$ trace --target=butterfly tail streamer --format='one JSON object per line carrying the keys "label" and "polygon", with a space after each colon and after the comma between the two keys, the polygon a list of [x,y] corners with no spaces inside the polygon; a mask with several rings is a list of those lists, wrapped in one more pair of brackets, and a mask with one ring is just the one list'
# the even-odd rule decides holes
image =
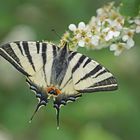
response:
{"label": "butterfly tail streamer", "polygon": [[60,124],[60,108],[58,108],[60,107],[56,108],[56,116],[57,126],[57,130],[59,130]]}
{"label": "butterfly tail streamer", "polygon": [[42,106],[46,106],[47,105],[46,102],[39,102],[37,105],[35,110],[29,121],[29,123],[31,123],[34,117],[38,111]]}
{"label": "butterfly tail streamer", "polygon": [[57,130],[59,130],[60,126],[60,105],[56,104],[54,104],[54,108],[56,109],[56,120]]}

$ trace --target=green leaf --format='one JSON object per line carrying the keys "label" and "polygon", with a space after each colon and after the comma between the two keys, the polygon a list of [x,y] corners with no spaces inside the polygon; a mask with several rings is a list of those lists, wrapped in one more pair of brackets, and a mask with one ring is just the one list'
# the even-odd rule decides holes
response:
{"label": "green leaf", "polygon": [[132,17],[137,16],[139,12],[140,0],[122,0],[122,3],[120,9],[121,14],[127,16],[131,16]]}

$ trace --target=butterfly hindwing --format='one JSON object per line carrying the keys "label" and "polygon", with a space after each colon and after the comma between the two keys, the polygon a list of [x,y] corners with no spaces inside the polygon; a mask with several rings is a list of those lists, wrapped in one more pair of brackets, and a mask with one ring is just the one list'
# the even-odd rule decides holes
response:
{"label": "butterfly hindwing", "polygon": [[43,91],[44,90],[40,88],[42,87],[39,87],[29,79],[26,79],[26,81],[28,84],[31,90],[35,93],[36,97],[39,101],[33,114],[29,122],[31,122],[33,118],[37,112],[40,108],[47,105],[48,103],[48,95]]}
{"label": "butterfly hindwing", "polygon": [[70,59],[71,57],[69,64],[71,67],[72,77],[75,90],[76,90],[81,93],[89,92],[104,91],[114,90],[117,89],[117,82],[114,76],[105,68],[95,61],[90,59],[90,58],[85,56],[81,54],[76,52],[72,52],[69,57]]}

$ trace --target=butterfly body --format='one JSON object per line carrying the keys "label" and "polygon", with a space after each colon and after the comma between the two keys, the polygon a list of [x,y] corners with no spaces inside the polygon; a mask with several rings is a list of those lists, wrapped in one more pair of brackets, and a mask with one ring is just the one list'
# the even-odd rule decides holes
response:
{"label": "butterfly body", "polygon": [[79,97],[81,97],[83,93],[90,93],[98,91],[109,91],[117,89],[117,82],[114,76],[105,68],[95,61],[77,52],[69,51],[67,42],[66,44],[60,48],[55,45],[51,43],[46,42],[18,41],[14,42],[0,46],[0,55],[8,61],[20,72],[26,76],[26,80],[29,85],[31,90],[35,92],[36,96],[39,100],[35,113],[41,106],[46,106],[50,98],[53,97],[54,102],[54,106],[57,110],[57,121],[59,124],[59,110],[62,105],[66,105],[70,101],[75,101]]}

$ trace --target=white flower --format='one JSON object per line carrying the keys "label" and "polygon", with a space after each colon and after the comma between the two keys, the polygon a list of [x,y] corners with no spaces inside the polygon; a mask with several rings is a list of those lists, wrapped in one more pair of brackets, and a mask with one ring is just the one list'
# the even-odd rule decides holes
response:
{"label": "white flower", "polygon": [[120,28],[121,30],[120,24],[109,19],[104,20],[108,23],[108,26],[107,27],[102,29],[102,32],[106,33],[105,40],[108,41],[114,38],[115,36],[115,38],[119,37],[120,33]]}
{"label": "white flower", "polygon": [[86,43],[84,39],[89,36],[92,36],[90,32],[87,31],[88,27],[87,28],[84,22],[80,22],[78,25],[78,26],[77,28],[75,24],[70,24],[68,28],[69,28],[70,31],[74,32],[73,36],[74,34],[74,41],[75,39],[78,40],[74,43],[78,43],[74,45],[77,46],[77,45],[81,47],[84,47]]}
{"label": "white flower", "polygon": [[110,30],[106,36],[105,39],[107,41],[111,40],[113,37],[117,37],[121,34],[120,33],[119,31],[114,31]]}
{"label": "white flower", "polygon": [[108,27],[113,28],[115,28],[117,30],[121,30],[122,29],[122,25],[120,24],[124,23],[124,19],[120,17],[119,19],[113,20],[108,18],[103,21],[103,25],[104,24],[108,23],[109,24]]}
{"label": "white flower", "polygon": [[123,28],[122,24],[124,24],[124,18],[121,18],[120,16],[120,18],[113,21],[112,21],[111,25],[117,29],[117,30],[121,30]]}
{"label": "white flower", "polygon": [[70,24],[68,28],[70,29],[68,30],[75,32],[77,30],[85,30],[86,28],[86,26],[84,22],[80,22],[78,25],[78,29],[75,24]]}
{"label": "white flower", "polygon": [[88,24],[83,23],[85,22],[80,22],[78,25],[72,24],[69,25],[69,35],[67,36],[67,40],[71,40],[71,47],[75,46],[76,50],[79,47],[84,47],[98,49],[104,48],[110,46],[110,51],[114,51],[114,55],[118,56],[119,55],[125,50],[127,50],[131,48],[135,45],[135,43],[133,39],[134,35],[134,33],[140,33],[140,18],[139,16],[131,18],[127,18],[123,16],[119,13],[119,7],[115,7],[113,2],[99,9],[95,12],[97,12],[97,17],[93,16]]}
{"label": "white flower", "polygon": [[114,55],[117,56],[118,56],[124,51],[126,44],[124,43],[119,43],[117,44],[112,44],[110,47],[110,51],[114,51]]}
{"label": "white flower", "polygon": [[127,28],[125,28],[124,33],[123,37],[122,35],[122,39],[126,44],[126,48],[129,49],[134,46],[135,43],[133,39],[134,31],[135,30],[131,30]]}
{"label": "white flower", "polygon": [[[123,34],[122,39],[126,39],[126,38],[130,39],[128,38],[133,38],[133,37],[135,30],[133,29],[125,28],[124,26],[123,30]],[[124,41],[125,40],[123,40],[123,41]]]}

